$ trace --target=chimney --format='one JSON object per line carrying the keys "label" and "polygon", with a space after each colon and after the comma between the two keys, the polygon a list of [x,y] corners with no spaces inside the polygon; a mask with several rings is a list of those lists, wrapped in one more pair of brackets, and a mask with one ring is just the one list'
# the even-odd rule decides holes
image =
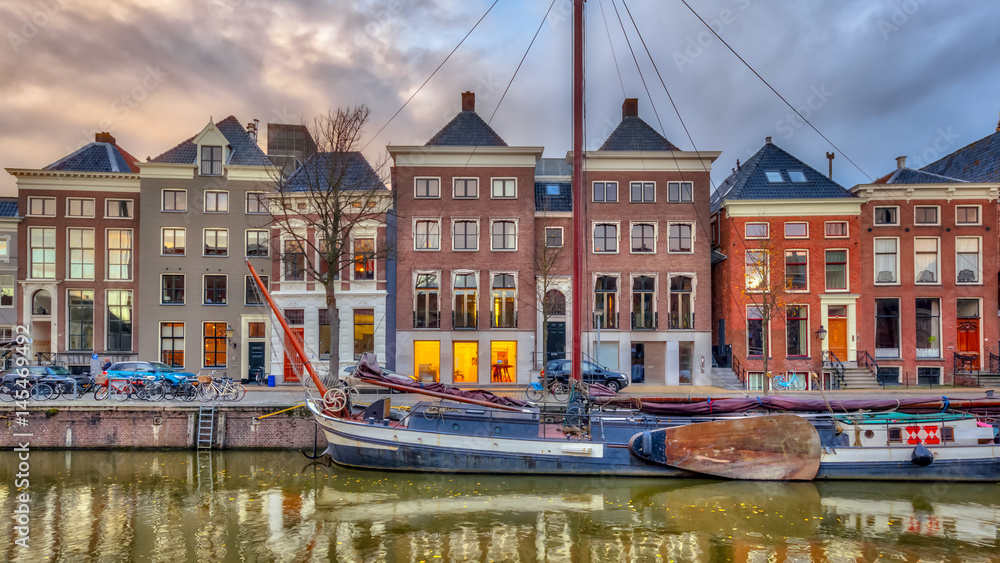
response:
{"label": "chimney", "polygon": [[629,117],[638,117],[638,98],[626,98],[623,103],[622,108],[622,118]]}
{"label": "chimney", "polygon": [[829,167],[828,178],[832,181],[833,165],[833,161],[835,157],[835,152],[826,152],[826,156],[828,160]]}
{"label": "chimney", "polygon": [[248,123],[246,129],[250,137],[256,142],[257,138],[257,124],[258,119],[253,122]]}
{"label": "chimney", "polygon": [[99,132],[95,134],[95,142],[102,142],[106,143],[115,144],[117,140],[108,132]]}
{"label": "chimney", "polygon": [[769,145],[772,144],[772,137],[769,136],[765,138],[765,143]]}
{"label": "chimney", "polygon": [[905,168],[906,164],[906,156],[897,156],[896,159],[897,165],[897,169],[901,169]]}
{"label": "chimney", "polygon": [[1000,121],[998,121],[998,123],[996,131],[999,132],[1000,132]]}
{"label": "chimney", "polygon": [[735,170],[741,170],[741,164],[740,159],[737,159],[736,162],[736,166]]}
{"label": "chimney", "polygon": [[462,94],[462,111],[468,111],[475,112],[475,92],[467,91]]}

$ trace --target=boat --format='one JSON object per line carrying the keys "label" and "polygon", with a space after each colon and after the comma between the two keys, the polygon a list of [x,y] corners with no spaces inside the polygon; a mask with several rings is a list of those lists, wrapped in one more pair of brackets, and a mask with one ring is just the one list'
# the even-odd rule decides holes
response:
{"label": "boat", "polygon": [[[385,378],[371,355],[364,356],[354,373],[363,381],[388,388],[419,393],[440,400],[419,402],[402,418],[390,412],[391,398],[380,399],[359,413],[352,409],[350,392],[344,387],[325,388],[249,260],[248,268],[307,371],[314,388],[307,387],[307,405],[327,439],[326,454],[338,465],[381,470],[462,473],[676,477],[714,477],[763,480],[863,479],[1000,481],[1000,446],[996,442],[997,424],[983,424],[975,414],[946,414],[929,399],[906,405],[917,413],[861,414],[856,409],[901,410],[903,401],[892,401],[886,406],[863,401],[852,412],[832,403],[809,401],[799,405],[787,398],[775,405],[752,398],[726,409],[726,400],[679,406],[677,413],[665,404],[626,405],[582,391],[583,385],[574,384],[565,414],[548,414],[533,405],[479,391],[470,394],[449,386]],[[582,159],[582,0],[574,0],[574,199],[574,279],[583,280]],[[572,381],[580,382],[582,308],[573,308]],[[1000,413],[1000,402],[985,398],[977,408]],[[582,282],[574,284],[574,302],[584,302]]]}

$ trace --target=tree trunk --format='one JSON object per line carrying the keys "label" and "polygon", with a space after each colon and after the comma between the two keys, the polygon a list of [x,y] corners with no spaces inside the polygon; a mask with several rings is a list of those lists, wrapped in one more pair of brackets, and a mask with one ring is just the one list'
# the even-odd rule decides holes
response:
{"label": "tree trunk", "polygon": [[328,317],[330,325],[330,356],[328,370],[328,374],[324,381],[325,384],[329,386],[334,384],[339,378],[340,352],[340,330],[341,326],[335,293],[337,280],[331,280],[329,284],[325,286]]}

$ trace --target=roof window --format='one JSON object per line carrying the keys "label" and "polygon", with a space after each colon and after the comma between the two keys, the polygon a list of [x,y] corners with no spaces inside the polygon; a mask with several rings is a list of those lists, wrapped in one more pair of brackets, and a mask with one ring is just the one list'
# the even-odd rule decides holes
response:
{"label": "roof window", "polygon": [[787,172],[791,182],[796,183],[801,183],[808,182],[803,172],[799,170],[789,170]]}
{"label": "roof window", "polygon": [[768,182],[773,183],[783,183],[784,179],[779,171],[767,171],[765,172]]}

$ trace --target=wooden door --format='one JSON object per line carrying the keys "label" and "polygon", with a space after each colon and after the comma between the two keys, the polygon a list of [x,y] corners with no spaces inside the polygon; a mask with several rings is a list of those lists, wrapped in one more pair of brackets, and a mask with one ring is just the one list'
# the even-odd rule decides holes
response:
{"label": "wooden door", "polygon": [[979,350],[980,346],[979,327],[979,319],[966,318],[964,319],[958,319],[957,330],[957,343],[956,350],[958,354],[975,358],[970,364],[962,366],[972,371],[978,371],[980,368],[980,363]]}
{"label": "wooden door", "polygon": [[[300,375],[304,369],[302,360],[295,351],[290,340],[286,337],[285,341],[284,368],[284,382],[300,382]],[[304,337],[304,327],[291,327],[290,329],[294,336],[302,344]]]}
{"label": "wooden door", "polygon": [[828,318],[828,350],[834,354],[839,361],[846,362],[848,353],[847,332],[847,319],[843,318]]}

